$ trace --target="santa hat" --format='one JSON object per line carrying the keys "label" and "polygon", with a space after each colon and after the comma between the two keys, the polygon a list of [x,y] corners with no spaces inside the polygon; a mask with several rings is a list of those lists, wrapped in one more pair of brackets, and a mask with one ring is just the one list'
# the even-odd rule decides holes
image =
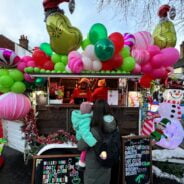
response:
{"label": "santa hat", "polygon": [[163,5],[159,8],[158,12],[158,16],[161,18],[162,17],[167,17],[167,15],[170,9],[170,6],[166,4],[167,5]]}
{"label": "santa hat", "polygon": [[107,84],[106,83],[105,79],[100,80],[98,81],[98,85],[99,87],[103,87]]}
{"label": "santa hat", "polygon": [[79,84],[83,83],[87,83],[89,86],[90,82],[89,79],[85,78],[82,78],[79,82]]}

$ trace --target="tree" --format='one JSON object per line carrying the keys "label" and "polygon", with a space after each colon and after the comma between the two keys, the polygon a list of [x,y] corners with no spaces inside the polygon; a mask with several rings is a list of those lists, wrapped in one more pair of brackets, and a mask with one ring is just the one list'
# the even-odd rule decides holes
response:
{"label": "tree", "polygon": [[135,17],[135,25],[137,25],[140,27],[148,28],[152,28],[153,25],[155,25],[155,21],[157,14],[158,9],[161,5],[166,4],[168,4],[175,7],[176,9],[176,17],[174,21],[176,28],[177,31],[184,31],[184,0],[140,0],[142,1],[134,0],[96,0],[99,4],[99,9],[102,10],[106,6],[115,6],[118,11],[115,11],[122,14],[122,19],[126,20],[127,21],[129,16]]}

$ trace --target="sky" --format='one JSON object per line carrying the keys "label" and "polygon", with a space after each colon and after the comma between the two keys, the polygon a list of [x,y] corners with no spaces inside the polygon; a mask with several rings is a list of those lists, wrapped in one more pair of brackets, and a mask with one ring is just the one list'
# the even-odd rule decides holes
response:
{"label": "sky", "polygon": [[[49,42],[49,37],[46,28],[44,20],[44,13],[42,5],[42,0],[0,0],[0,34],[4,35],[12,40],[17,43],[18,43],[19,36],[23,34],[27,36],[29,40],[29,46],[33,48],[39,45],[44,42]],[[123,33],[127,32],[132,33],[145,30],[140,28],[135,27],[135,21],[133,17],[129,17],[127,22],[123,21],[121,13],[117,13],[118,11],[115,7],[111,6],[107,6],[101,11],[98,10],[97,0],[76,0],[76,7],[74,13],[71,15],[69,12],[67,3],[61,3],[60,8],[64,9],[66,15],[70,20],[72,25],[76,27],[81,31],[84,38],[85,38],[89,31],[91,26],[95,23],[101,23],[105,25],[107,29],[109,34],[113,32],[119,32]],[[155,21],[155,25],[160,21],[156,17]],[[177,44],[181,43],[180,35]]]}

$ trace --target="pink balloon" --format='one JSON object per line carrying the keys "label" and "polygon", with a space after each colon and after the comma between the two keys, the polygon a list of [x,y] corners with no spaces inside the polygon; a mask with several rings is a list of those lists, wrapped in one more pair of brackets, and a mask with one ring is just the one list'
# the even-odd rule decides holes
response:
{"label": "pink balloon", "polygon": [[24,72],[24,68],[28,67],[27,66],[25,62],[19,62],[17,66],[18,67],[16,68],[22,72]]}
{"label": "pink balloon", "polygon": [[151,60],[150,61],[151,64],[153,68],[158,68],[162,66],[165,59],[165,55],[163,54],[158,54],[154,56],[153,56]]}
{"label": "pink balloon", "polygon": [[24,73],[24,78],[27,82],[32,83],[36,80],[28,74],[26,73]]}
{"label": "pink balloon", "polygon": [[134,70],[131,72],[134,74],[139,74],[141,71],[141,66],[140,65],[136,63],[135,66]]}
{"label": "pink balloon", "polygon": [[156,79],[157,78],[162,78],[166,76],[166,69],[164,67],[160,67],[160,68],[152,70],[152,74],[151,72],[152,77]]}
{"label": "pink balloon", "polygon": [[134,34],[135,39],[135,43],[133,47],[133,48],[138,49],[147,49],[148,47],[149,46],[153,44],[153,39],[151,33],[150,33],[146,31],[141,31],[143,32],[138,32]]}
{"label": "pink balloon", "polygon": [[142,66],[141,68],[141,72],[145,74],[148,74],[152,71],[152,67],[150,63],[146,63],[148,64]]}
{"label": "pink balloon", "polygon": [[34,60],[31,60],[27,62],[27,67],[36,67],[36,65]]}
{"label": "pink balloon", "polygon": [[21,62],[23,62],[27,63],[29,61],[34,59],[30,56],[25,56],[21,58]]}
{"label": "pink balloon", "polygon": [[134,57],[136,61],[136,63],[140,64],[143,65],[141,64],[146,64],[150,57],[149,52],[146,50],[133,49],[131,53],[132,57]]}
{"label": "pink balloon", "polygon": [[79,52],[73,51],[71,52],[70,53],[68,57],[68,66],[70,70],[74,73],[80,73],[84,68],[84,66],[82,60],[81,54],[77,53]]}
{"label": "pink balloon", "polygon": [[7,93],[0,96],[0,119],[15,120],[25,117],[25,116],[29,111],[31,107],[31,105],[30,101],[26,96],[22,94],[11,93]]}
{"label": "pink balloon", "polygon": [[174,68],[170,66],[168,67],[166,67],[166,71],[170,74],[173,74],[174,72]]}
{"label": "pink balloon", "polygon": [[148,51],[150,55],[150,57],[156,56],[155,55],[160,53],[160,48],[159,47],[155,45],[150,45],[152,46],[148,46],[147,52]]}
{"label": "pink balloon", "polygon": [[161,52],[163,55],[164,53],[164,59],[163,66],[165,66],[165,67],[174,65],[179,59],[180,56],[178,50],[174,48],[164,48],[166,49],[162,49]]}

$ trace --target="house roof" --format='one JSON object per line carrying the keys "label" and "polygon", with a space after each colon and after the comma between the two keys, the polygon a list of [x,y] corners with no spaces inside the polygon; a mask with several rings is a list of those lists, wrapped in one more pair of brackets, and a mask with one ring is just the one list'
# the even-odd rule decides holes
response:
{"label": "house roof", "polygon": [[174,66],[175,70],[177,68],[184,68],[184,57],[180,59],[179,59],[175,65]]}

